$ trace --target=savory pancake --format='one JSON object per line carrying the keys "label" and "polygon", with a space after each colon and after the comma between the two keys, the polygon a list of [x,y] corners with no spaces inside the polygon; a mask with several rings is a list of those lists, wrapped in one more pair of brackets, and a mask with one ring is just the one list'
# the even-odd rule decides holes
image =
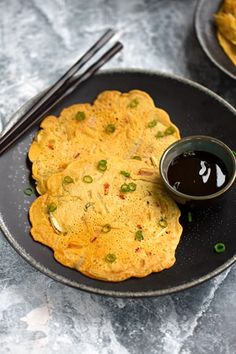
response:
{"label": "savory pancake", "polygon": [[177,127],[173,125],[167,113],[162,109],[155,107],[153,100],[147,93],[137,90],[133,90],[123,94],[118,91],[106,91],[100,94],[93,104],[76,104],[63,110],[58,118],[54,116],[47,117],[41,124],[41,129],[31,146],[29,152],[29,157],[33,164],[32,170],[34,179],[36,180],[38,193],[42,194],[46,192],[46,182],[49,177],[55,173],[63,171],[69,163],[78,159],[86,158],[91,155],[101,153],[108,157],[111,155],[127,159],[134,157],[143,159],[148,165],[152,164],[157,166],[160,158],[164,150],[172,143],[180,138],[179,132]]}
{"label": "savory pancake", "polygon": [[217,27],[217,36],[219,43],[226,54],[230,59],[236,66],[236,0],[225,0],[219,11],[215,16],[215,20]]}
{"label": "savory pancake", "polygon": [[132,277],[144,277],[153,272],[157,272],[170,267],[175,263],[175,251],[181,236],[182,228],[179,222],[180,211],[173,200],[169,197],[162,184],[157,169],[147,165],[144,161],[139,161],[134,159],[124,160],[116,157],[104,158],[104,155],[90,155],[88,160],[77,159],[61,172],[53,175],[47,179],[46,193],[35,200],[30,208],[31,232],[34,239],[48,246],[53,249],[55,258],[64,265],[73,268],[90,277],[102,280],[113,281],[120,281]]}

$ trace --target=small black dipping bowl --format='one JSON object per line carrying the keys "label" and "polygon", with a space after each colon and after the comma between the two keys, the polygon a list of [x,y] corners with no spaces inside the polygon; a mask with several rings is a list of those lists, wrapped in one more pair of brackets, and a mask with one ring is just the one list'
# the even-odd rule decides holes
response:
{"label": "small black dipping bowl", "polygon": [[[167,189],[172,197],[175,201],[181,204],[201,205],[205,204],[208,205],[222,197],[227,190],[232,186],[235,180],[236,176],[236,160],[234,155],[230,148],[225,144],[221,141],[215,138],[207,136],[196,135],[184,138],[174,143],[167,148],[163,154],[160,161],[160,174],[164,184]],[[177,190],[170,185],[167,174],[168,173],[168,169],[173,159],[187,151],[202,151],[210,153],[219,157],[222,162],[224,163],[228,173],[228,181],[226,185],[216,193],[202,196],[198,196],[185,194]]]}

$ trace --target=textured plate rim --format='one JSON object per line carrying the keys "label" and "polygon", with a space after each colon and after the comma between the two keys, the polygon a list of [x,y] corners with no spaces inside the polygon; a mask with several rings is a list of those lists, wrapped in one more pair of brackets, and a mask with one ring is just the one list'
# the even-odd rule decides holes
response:
{"label": "textured plate rim", "polygon": [[[194,23],[195,25],[195,32],[198,40],[203,50],[210,60],[222,71],[226,74],[230,76],[231,78],[236,79],[236,75],[235,75],[217,61],[216,61],[214,57],[208,49],[200,33],[199,33],[200,13],[202,7],[206,1],[206,0],[199,0],[196,6],[195,13]],[[223,1],[224,0],[220,0],[219,3]]]}
{"label": "textured plate rim", "polygon": [[[126,292],[110,290],[104,290],[82,284],[74,281],[66,277],[56,274],[37,261],[21,246],[18,243],[9,231],[4,221],[3,215],[0,212],[0,228],[2,229],[3,233],[8,241],[17,253],[32,266],[44,274],[57,281],[63,284],[88,292],[100,295],[103,295],[115,297],[129,298],[150,297],[160,296],[170,294],[189,289],[206,281],[218,275],[232,265],[236,260],[236,254],[219,267],[218,267],[213,271],[195,280],[173,287],[167,288],[162,290]],[[186,84],[199,90],[218,101],[233,113],[236,120],[236,109],[232,106],[229,103],[209,89],[191,80],[172,74],[160,72],[152,70],[138,69],[116,69],[104,70],[96,75],[111,74],[123,74],[127,73],[140,74],[145,74],[151,76],[159,76]],[[12,117],[10,121],[14,120],[16,116],[19,117],[19,114],[30,105],[38,94],[25,103]]]}

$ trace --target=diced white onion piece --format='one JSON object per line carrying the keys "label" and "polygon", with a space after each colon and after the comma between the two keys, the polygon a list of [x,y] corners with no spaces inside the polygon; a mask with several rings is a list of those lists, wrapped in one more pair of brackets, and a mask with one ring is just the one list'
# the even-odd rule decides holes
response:
{"label": "diced white onion piece", "polygon": [[52,226],[56,233],[63,233],[65,232],[57,220],[53,214],[53,213],[50,212],[49,214],[49,218]]}

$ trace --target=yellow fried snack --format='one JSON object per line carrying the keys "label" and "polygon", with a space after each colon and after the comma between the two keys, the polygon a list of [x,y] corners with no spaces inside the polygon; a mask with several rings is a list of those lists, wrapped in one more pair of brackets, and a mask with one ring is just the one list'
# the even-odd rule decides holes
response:
{"label": "yellow fried snack", "polygon": [[231,44],[231,42],[227,40],[227,39],[222,36],[220,32],[218,32],[217,35],[218,40],[221,46],[224,50],[225,52],[231,60],[234,65],[236,66],[236,46]]}
{"label": "yellow fried snack", "polygon": [[217,27],[217,36],[219,43],[225,52],[228,57],[230,58],[234,65],[236,65],[236,0],[225,0],[219,11],[215,16],[215,20]]}
{"label": "yellow fried snack", "polygon": [[173,200],[168,195],[161,183],[157,169],[147,166],[144,162],[132,159],[124,160],[114,157],[105,160],[103,155],[95,155],[88,160],[77,160],[73,162],[62,172],[49,177],[47,181],[47,192],[34,201],[30,209],[30,218],[32,225],[31,233],[34,239],[48,246],[53,249],[56,260],[66,266],[73,268],[90,277],[102,280],[118,282],[131,277],[144,277],[153,272],[157,272],[170,267],[175,263],[175,251],[180,239],[182,228],[179,222],[180,211]]}
{"label": "yellow fried snack", "polygon": [[82,159],[94,154],[102,153],[108,156],[112,155],[127,159],[134,157],[141,158],[148,164],[158,165],[160,157],[166,148],[180,137],[178,128],[172,124],[168,115],[164,110],[155,107],[153,100],[147,93],[137,90],[133,90],[123,94],[118,91],[106,91],[100,94],[93,104],[77,104],[63,110],[58,118],[54,116],[47,117],[41,124],[41,129],[32,144],[29,150],[29,159],[33,162],[32,172],[37,184],[37,189],[41,195],[46,192],[46,183],[48,178],[53,174],[64,170],[68,164],[78,159]]}

